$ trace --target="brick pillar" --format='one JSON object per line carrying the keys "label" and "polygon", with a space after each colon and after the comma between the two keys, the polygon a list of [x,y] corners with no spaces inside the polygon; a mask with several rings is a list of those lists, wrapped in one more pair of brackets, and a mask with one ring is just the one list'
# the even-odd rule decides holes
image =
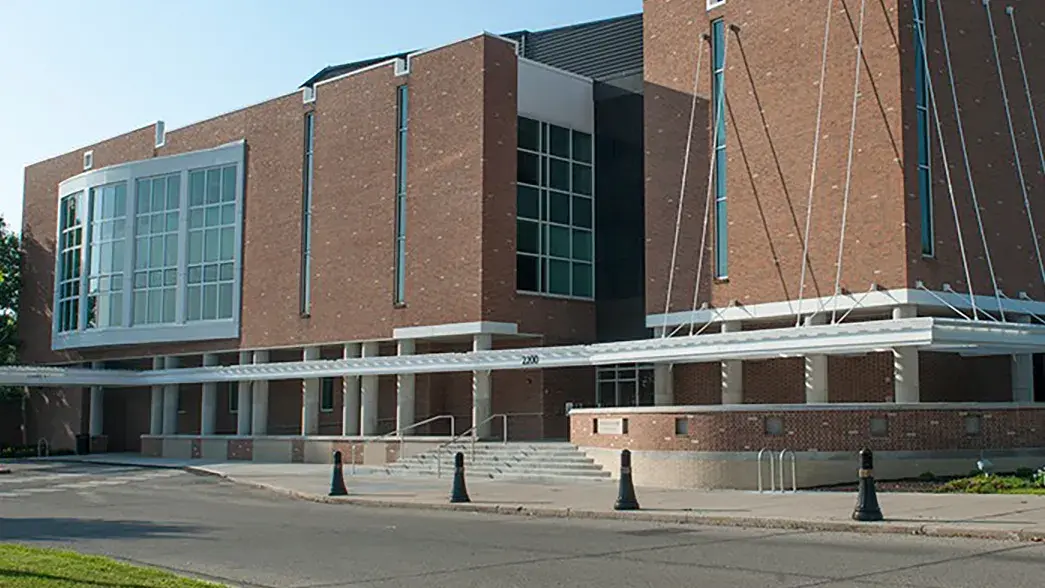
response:
{"label": "brick pillar", "polygon": [[[743,360],[729,360],[721,362],[721,390],[722,404],[743,404]],[[740,332],[742,330],[740,321],[722,322],[721,329],[722,333]]]}

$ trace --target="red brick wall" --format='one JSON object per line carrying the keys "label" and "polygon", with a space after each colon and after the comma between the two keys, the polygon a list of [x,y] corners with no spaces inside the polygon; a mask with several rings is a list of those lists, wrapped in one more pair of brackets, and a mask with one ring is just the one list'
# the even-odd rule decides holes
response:
{"label": "red brick wall", "polygon": [[890,402],[894,399],[893,358],[891,351],[852,357],[832,356],[828,358],[828,397],[830,402],[835,403],[885,402]]}
{"label": "red brick wall", "polygon": [[[734,299],[747,304],[797,298],[816,112],[824,22],[821,7],[815,3],[762,0],[729,3],[709,13],[702,2],[644,1],[645,39],[647,186],[647,311],[663,312],[681,177],[681,163],[700,34],[710,32],[709,19],[719,17],[742,28],[737,35],[727,29],[726,118],[728,131],[729,281],[710,286],[711,256],[705,256],[700,299],[721,307]],[[896,33],[896,0],[889,0],[867,7],[864,52],[868,67],[861,69],[863,98],[858,114],[852,189],[841,287],[864,292],[872,281],[890,289],[907,285],[905,261],[903,147],[904,124]],[[833,290],[850,124],[855,33],[841,8],[835,14],[830,45],[810,254],[811,272],[807,277],[805,296],[828,294]],[[686,189],[681,255],[672,310],[690,310],[706,198],[711,115],[704,100],[699,103],[694,148]],[[710,96],[711,60],[706,44],[698,96]]]}
{"label": "red brick wall", "polygon": [[975,357],[962,357],[955,354],[931,353],[919,353],[920,381],[920,397],[923,402],[1008,402],[1012,400],[1011,356]]}
{"label": "red brick wall", "polygon": [[[571,416],[571,441],[582,447],[627,448],[634,450],[689,451],[757,451],[762,448],[777,450],[788,448],[797,451],[858,451],[865,447],[878,451],[933,451],[1026,448],[1045,448],[1045,408],[1022,409],[968,408],[943,409],[935,407],[897,410],[891,406],[873,410],[863,407],[850,410],[746,411],[741,410],[674,414],[669,410],[657,413],[629,414],[625,411],[615,411],[602,417],[627,417],[627,435],[593,435],[593,420],[600,415],[591,411],[574,412]],[[777,417],[783,420],[784,435],[770,435],[765,432],[766,417]],[[884,436],[871,436],[871,418],[887,418],[889,428]],[[966,434],[966,416],[982,415],[980,434]],[[675,435],[675,418],[688,418],[688,435]]]}
{"label": "red brick wall", "polygon": [[32,388],[30,395],[28,420],[29,440],[31,444],[36,444],[40,438],[46,439],[53,449],[75,449],[75,435],[87,432],[87,403],[90,395],[82,388]]}
{"label": "red brick wall", "polygon": [[744,361],[743,366],[743,401],[747,404],[792,404],[805,402],[805,370],[803,358],[783,358],[757,361]]}
{"label": "red brick wall", "polygon": [[0,446],[11,445],[22,445],[22,423],[21,401],[0,401]]}
{"label": "red brick wall", "polygon": [[697,363],[695,364],[678,364],[673,367],[674,400],[676,405],[702,405],[721,404],[721,374],[720,363]]}

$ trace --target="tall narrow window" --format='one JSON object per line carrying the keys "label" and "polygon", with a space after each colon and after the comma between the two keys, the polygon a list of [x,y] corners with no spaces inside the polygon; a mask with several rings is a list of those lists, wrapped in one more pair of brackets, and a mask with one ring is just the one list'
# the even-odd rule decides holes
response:
{"label": "tall narrow window", "polygon": [[334,378],[322,378],[321,383],[320,408],[320,412],[332,412],[334,409]]}
{"label": "tall narrow window", "polygon": [[127,185],[124,181],[90,189],[90,246],[88,250],[88,269],[87,328],[103,328],[123,325],[124,254],[126,223],[126,207]]}
{"label": "tall narrow window", "polygon": [[226,319],[233,316],[235,237],[236,165],[189,171],[189,216],[186,306],[187,321]]}
{"label": "tall narrow window", "polygon": [[300,313],[304,316],[310,315],[311,305],[311,276],[312,208],[313,174],[314,124],[314,112],[307,112],[305,116],[304,142],[303,183],[302,214],[302,250],[300,288]]}
{"label": "tall narrow window", "polygon": [[82,191],[63,197],[60,208],[60,215],[58,296],[56,305],[58,332],[77,331],[79,324],[79,305],[82,271],[82,259],[84,220],[84,212],[81,207]]}
{"label": "tall narrow window", "polygon": [[149,324],[174,323],[176,319],[176,299],[178,282],[181,173],[137,180],[135,220],[136,224],[133,284],[133,325]]}
{"label": "tall narrow window", "polygon": [[925,0],[914,0],[913,5],[915,32],[915,96],[917,136],[917,160],[918,192],[921,220],[921,251],[924,256],[934,256],[934,231],[932,197],[930,101],[926,68],[924,44],[926,35]]}
{"label": "tall narrow window", "polygon": [[408,110],[408,86],[402,85],[397,88],[397,147],[396,188],[395,233],[395,256],[394,303],[400,305],[405,303],[405,252],[406,230],[405,222],[406,210],[407,175],[407,152]]}
{"label": "tall narrow window", "polygon": [[726,121],[725,92],[725,27],[723,19],[712,22],[713,46],[713,106],[712,111],[714,131],[714,143],[715,235],[715,277],[720,279],[728,277],[728,231],[727,186]]}

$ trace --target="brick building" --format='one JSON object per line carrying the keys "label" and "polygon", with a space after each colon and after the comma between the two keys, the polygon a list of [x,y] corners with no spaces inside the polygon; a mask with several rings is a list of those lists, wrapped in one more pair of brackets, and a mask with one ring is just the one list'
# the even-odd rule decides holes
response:
{"label": "brick building", "polygon": [[[598,432],[597,417],[678,406],[724,411],[781,432],[780,406],[823,409],[825,428],[882,432],[879,411],[915,411],[890,433],[918,439],[917,422],[940,422],[942,411],[1024,405],[1045,399],[1040,351],[1045,345],[1045,270],[1032,220],[1045,180],[1035,89],[1045,87],[1045,71],[1032,55],[1045,41],[1045,8],[1032,0],[1012,0],[1012,9],[978,0],[786,0],[645,0],[642,14],[544,31],[483,35],[441,47],[324,68],[291,94],[173,131],[156,124],[28,167],[25,174],[24,363],[64,369],[3,373],[4,381],[47,384],[33,390],[33,434],[64,444],[86,431],[110,448],[161,454],[176,440],[191,454],[266,455],[277,437],[289,459],[309,459],[308,439],[369,437],[390,431],[444,437],[476,427],[481,437],[496,435],[502,417],[512,439],[572,439],[594,448],[643,447],[642,429],[615,423]],[[719,426],[709,417],[706,428],[654,417],[648,426],[658,440],[667,421],[684,437]],[[803,443],[849,451],[851,443],[811,435]],[[735,451],[757,450],[749,436],[738,435]],[[1035,432],[1017,446],[1045,447]],[[719,438],[706,446],[725,452],[730,444]],[[209,450],[208,438],[235,438]]]}

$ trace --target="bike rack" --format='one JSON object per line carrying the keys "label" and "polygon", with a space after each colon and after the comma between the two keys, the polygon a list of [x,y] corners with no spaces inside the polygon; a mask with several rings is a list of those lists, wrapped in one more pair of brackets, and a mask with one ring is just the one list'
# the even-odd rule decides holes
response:
{"label": "bike rack", "polygon": [[[763,478],[762,457],[770,450],[763,448],[758,453],[757,459],[758,473],[758,489],[759,493],[763,493]],[[775,473],[774,456],[771,451],[769,454],[769,465],[770,473],[769,477],[770,483],[770,492],[775,492]]]}
{"label": "bike rack", "polygon": [[791,450],[786,448],[779,453],[779,472],[780,492],[785,492],[785,472],[784,461],[786,456],[790,455],[792,486],[792,493],[797,493],[796,462],[796,454]]}
{"label": "bike rack", "polygon": [[[786,492],[786,480],[785,461],[790,455],[792,493],[797,492],[796,457],[794,451],[785,448],[777,454],[767,448],[763,448],[757,453],[758,493],[765,493],[763,473],[763,456],[767,456],[769,465],[769,492],[774,493],[778,492],[782,493]],[[779,462],[779,476],[776,466]]]}

